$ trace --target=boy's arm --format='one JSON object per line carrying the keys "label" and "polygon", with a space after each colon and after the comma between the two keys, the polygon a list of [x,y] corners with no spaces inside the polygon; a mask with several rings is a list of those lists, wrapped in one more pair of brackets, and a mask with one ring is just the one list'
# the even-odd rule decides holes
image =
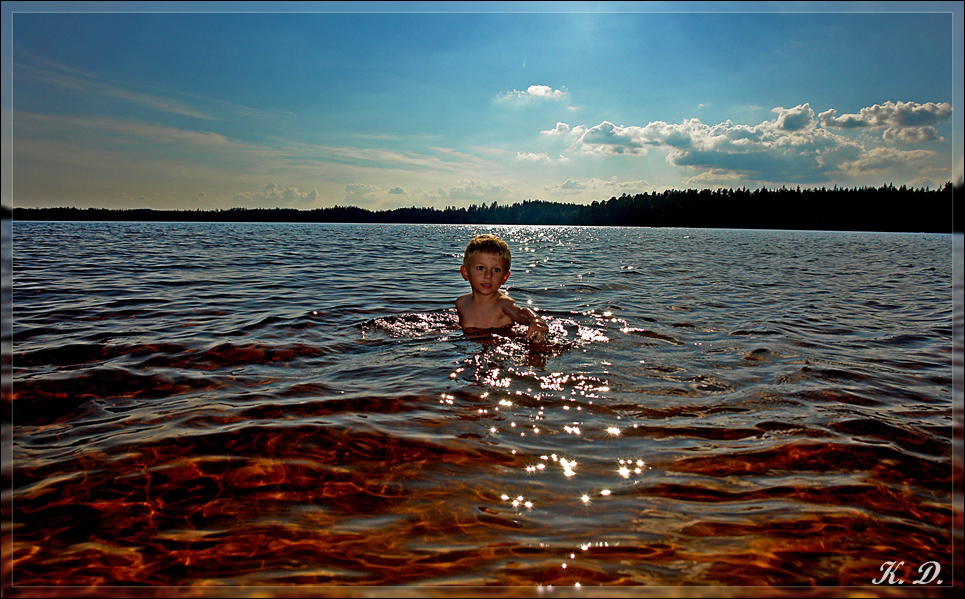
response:
{"label": "boy's arm", "polygon": [[544,335],[548,333],[548,325],[535,312],[528,308],[520,308],[515,301],[509,299],[503,305],[504,312],[510,316],[516,322],[528,326],[527,337],[535,340],[540,341]]}
{"label": "boy's arm", "polygon": [[468,299],[466,295],[460,297],[455,301],[455,305],[457,312],[457,316],[460,328],[463,328],[464,313],[466,301]]}

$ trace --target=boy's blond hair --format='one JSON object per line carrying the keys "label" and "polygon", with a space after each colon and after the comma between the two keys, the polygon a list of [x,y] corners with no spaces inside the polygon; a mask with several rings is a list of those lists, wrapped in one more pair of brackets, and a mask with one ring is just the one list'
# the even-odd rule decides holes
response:
{"label": "boy's blond hair", "polygon": [[511,253],[508,244],[500,238],[494,235],[488,234],[481,234],[471,239],[466,248],[464,256],[464,266],[468,267],[471,257],[475,254],[480,251],[496,255],[503,259],[506,264],[506,271],[510,270],[511,262]]}

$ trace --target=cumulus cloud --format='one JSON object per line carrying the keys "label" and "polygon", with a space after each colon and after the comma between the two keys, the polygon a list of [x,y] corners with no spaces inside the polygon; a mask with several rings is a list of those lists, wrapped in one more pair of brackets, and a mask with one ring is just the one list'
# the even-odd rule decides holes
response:
{"label": "cumulus cloud", "polygon": [[572,180],[573,179],[568,179],[564,182],[553,186],[549,186],[545,188],[547,192],[554,193],[563,194],[580,192],[589,188],[587,184]]}
{"label": "cumulus cloud", "polygon": [[773,111],[779,115],[776,121],[777,128],[786,131],[798,131],[813,126],[814,111],[810,108],[809,104],[804,104],[791,109],[786,109],[782,107],[775,108]]}
{"label": "cumulus cloud", "polygon": [[937,180],[930,177],[917,177],[907,182],[906,183],[907,187],[912,188],[926,188],[939,189],[948,181]]}
{"label": "cumulus cloud", "polygon": [[541,131],[540,134],[550,136],[559,136],[568,134],[570,131],[570,126],[567,124],[559,121],[553,129]]}
{"label": "cumulus cloud", "polygon": [[689,187],[705,188],[716,187],[726,187],[737,188],[748,183],[742,175],[718,169],[712,169],[690,177],[684,178],[682,182],[684,186]]}
{"label": "cumulus cloud", "polygon": [[[691,148],[700,143],[700,139],[719,135],[719,131],[711,131],[696,119],[689,119],[678,125],[657,121],[644,126],[619,126],[608,121],[589,127],[583,125],[571,126],[565,123],[558,123],[554,129],[541,131],[543,135],[558,136],[569,141],[572,147],[584,153],[607,155],[644,155],[650,147]],[[746,135],[737,130],[736,138]]]}
{"label": "cumulus cloud", "polygon": [[517,161],[534,162],[548,162],[552,160],[547,154],[543,153],[537,153],[517,152],[516,159]]}
{"label": "cumulus cloud", "polygon": [[527,93],[532,97],[551,99],[560,99],[566,95],[566,90],[555,90],[548,86],[542,85],[532,85],[527,89]]}
{"label": "cumulus cloud", "polygon": [[543,85],[530,85],[525,91],[515,90],[502,93],[496,98],[500,101],[507,102],[523,102],[545,100],[560,100],[566,97],[568,93],[565,88],[561,89],[554,89],[549,86]]}
{"label": "cumulus cloud", "polygon": [[604,122],[591,128],[577,128],[580,138],[579,142],[583,148],[592,153],[596,153],[612,155],[625,154],[642,154],[646,152],[645,146],[646,138],[639,127],[627,127],[617,126],[605,120]]}
{"label": "cumulus cloud", "polygon": [[605,188],[614,189],[621,192],[640,192],[653,189],[653,186],[647,180],[625,181],[618,181],[616,176],[605,182]]}
{"label": "cumulus cloud", "polygon": [[842,170],[854,175],[863,173],[888,170],[898,166],[911,165],[927,166],[932,163],[936,156],[935,152],[927,150],[904,150],[888,147],[881,147],[868,150],[853,160],[842,163]]}
{"label": "cumulus cloud", "polygon": [[381,193],[381,189],[375,185],[364,183],[355,183],[345,185],[345,199],[351,202],[362,203],[370,202],[376,200]]}
{"label": "cumulus cloud", "polygon": [[621,195],[625,193],[637,193],[652,190],[653,186],[645,180],[629,181],[621,181],[614,175],[611,179],[592,178],[581,180],[568,179],[562,183],[545,187],[544,190],[551,195],[576,195],[585,192],[592,192],[609,195]]}
{"label": "cumulus cloud", "polygon": [[389,194],[396,195],[405,195],[406,193],[405,189],[401,188],[403,187],[393,187],[389,189],[387,193]]}
{"label": "cumulus cloud", "polygon": [[511,198],[516,197],[516,192],[506,187],[496,183],[463,179],[458,181],[455,185],[448,188],[439,188],[425,192],[421,194],[428,199],[435,200],[491,200],[499,198]]}
{"label": "cumulus cloud", "polygon": [[953,109],[949,103],[936,103],[930,102],[922,104],[914,102],[899,102],[895,103],[890,101],[880,105],[876,104],[870,107],[862,108],[858,114],[846,114],[838,117],[835,109],[831,109],[820,114],[820,119],[825,126],[846,128],[861,127],[918,127],[938,124],[949,119]]}
{"label": "cumulus cloud", "polygon": [[[560,122],[552,129],[541,131],[542,135],[557,138],[575,152],[608,156],[640,156],[655,148],[666,150],[668,163],[713,174],[705,175],[719,181],[738,180],[773,182],[824,182],[838,175],[867,171],[886,158],[885,148],[875,151],[843,135],[845,129],[876,127],[884,129],[882,139],[886,142],[914,143],[941,138],[932,124],[948,118],[951,108],[945,104],[891,103],[863,110],[859,115],[838,115],[832,110],[816,115],[808,103],[789,108],[773,108],[776,118],[754,125],[736,124],[731,121],[710,125],[693,118],[673,124],[657,120],[643,126],[624,126],[605,121],[595,126],[575,125]],[[887,156],[900,156],[905,165],[922,165],[936,158],[934,154],[900,153],[892,147]]]}
{"label": "cumulus cloud", "polygon": [[830,109],[817,115],[824,127],[843,129],[884,129],[883,139],[894,142],[917,143],[940,139],[934,126],[950,120],[953,107],[948,103],[940,103],[888,102],[863,108],[858,113],[838,115],[836,109]]}
{"label": "cumulus cloud", "polygon": [[882,135],[883,139],[890,142],[915,143],[920,143],[930,141],[943,140],[934,127],[930,126],[924,127],[889,128],[884,131]]}
{"label": "cumulus cloud", "polygon": [[448,197],[454,199],[484,199],[496,197],[504,197],[514,195],[511,190],[499,184],[466,180],[459,180],[456,186],[452,187],[448,190]]}
{"label": "cumulus cloud", "polygon": [[318,191],[303,192],[296,188],[279,186],[272,181],[256,191],[235,194],[234,199],[246,205],[265,206],[288,206],[313,204],[318,198]]}

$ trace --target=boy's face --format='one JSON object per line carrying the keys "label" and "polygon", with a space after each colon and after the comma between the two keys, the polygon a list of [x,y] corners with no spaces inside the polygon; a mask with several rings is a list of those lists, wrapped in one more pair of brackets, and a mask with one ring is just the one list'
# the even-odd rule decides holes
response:
{"label": "boy's face", "polygon": [[470,257],[468,265],[463,265],[460,270],[464,279],[470,282],[473,292],[485,295],[498,293],[500,286],[504,284],[509,277],[510,273],[503,258],[495,254],[479,251]]}

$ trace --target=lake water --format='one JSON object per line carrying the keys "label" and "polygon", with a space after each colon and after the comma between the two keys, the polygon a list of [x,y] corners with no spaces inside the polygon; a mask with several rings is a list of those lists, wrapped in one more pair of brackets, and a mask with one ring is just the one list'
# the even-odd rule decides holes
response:
{"label": "lake water", "polygon": [[[5,246],[13,248],[12,392],[12,577],[14,585],[576,585],[745,586],[773,585],[875,586],[874,582],[953,584],[953,539],[961,540],[961,510],[953,507],[953,453],[962,447],[954,434],[953,394],[961,399],[962,308],[951,300],[961,289],[961,236],[580,227],[5,222]],[[550,341],[535,346],[520,338],[465,339],[457,327],[453,299],[469,290],[458,271],[467,239],[483,231],[506,238],[515,254],[507,290],[519,303],[537,309],[551,327]],[[887,579],[884,562],[905,562]]]}

